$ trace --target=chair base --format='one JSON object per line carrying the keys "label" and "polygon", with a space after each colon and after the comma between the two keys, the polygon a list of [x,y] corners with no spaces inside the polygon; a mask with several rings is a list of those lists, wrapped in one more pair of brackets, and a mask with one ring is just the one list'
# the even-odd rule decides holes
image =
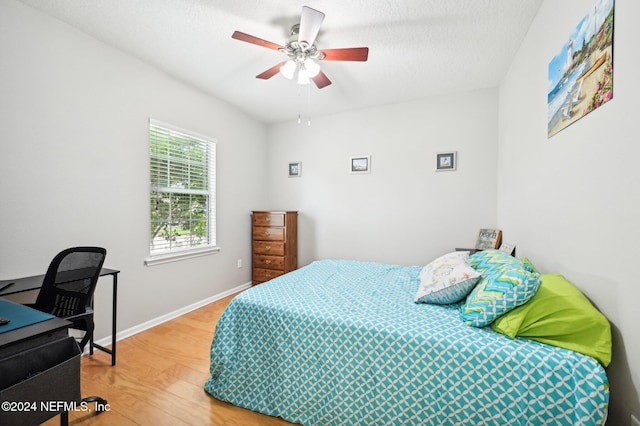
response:
{"label": "chair base", "polygon": [[82,398],[81,403],[85,403],[86,404],[91,403],[95,403],[95,408],[97,413],[105,412],[108,406],[108,402],[103,398],[98,396],[90,396],[88,397]]}

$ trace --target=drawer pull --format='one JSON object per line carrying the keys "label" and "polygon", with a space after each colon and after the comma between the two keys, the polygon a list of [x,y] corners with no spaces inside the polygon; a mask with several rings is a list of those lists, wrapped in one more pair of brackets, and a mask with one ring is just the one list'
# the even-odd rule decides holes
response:
{"label": "drawer pull", "polygon": [[270,222],[271,217],[269,216],[267,216],[265,220],[266,222]]}
{"label": "drawer pull", "polygon": [[271,246],[265,246],[265,250],[267,250],[267,251],[271,249]]}
{"label": "drawer pull", "polygon": [[269,231],[265,231],[264,235],[266,236],[264,237],[268,237],[270,235]]}
{"label": "drawer pull", "polygon": [[265,259],[265,264],[270,264],[271,262],[271,260],[267,259],[266,261]]}
{"label": "drawer pull", "polygon": [[266,276],[267,278],[271,278],[271,274],[269,273],[267,273]]}

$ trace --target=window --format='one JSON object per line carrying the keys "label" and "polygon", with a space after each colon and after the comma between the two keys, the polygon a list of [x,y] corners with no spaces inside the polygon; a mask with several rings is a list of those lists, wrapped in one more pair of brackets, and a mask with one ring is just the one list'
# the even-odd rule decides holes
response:
{"label": "window", "polygon": [[[189,257],[194,254],[205,254],[211,251],[216,251],[216,212],[215,185],[216,141],[154,120],[150,120],[150,253],[152,257],[160,255],[165,258]],[[155,262],[148,258],[147,265]]]}

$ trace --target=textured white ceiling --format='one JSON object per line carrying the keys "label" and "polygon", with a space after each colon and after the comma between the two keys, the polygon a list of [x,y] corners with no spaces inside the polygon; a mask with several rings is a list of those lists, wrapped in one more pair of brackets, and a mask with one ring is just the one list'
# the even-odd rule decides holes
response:
{"label": "textured white ceiling", "polygon": [[[543,0],[351,0],[347,1],[309,0],[22,0],[20,1],[71,25],[101,41],[128,53],[201,90],[227,102],[266,123],[296,119],[299,114],[315,116],[443,94],[497,86],[505,74],[540,5]],[[255,79],[256,75],[286,59],[286,54],[232,39],[231,34],[237,30],[280,44],[285,44],[292,24],[298,23],[303,4],[327,14],[316,41],[317,49],[369,46],[368,62],[319,62],[333,84],[320,90],[313,86],[309,90],[277,75],[269,80]]]}

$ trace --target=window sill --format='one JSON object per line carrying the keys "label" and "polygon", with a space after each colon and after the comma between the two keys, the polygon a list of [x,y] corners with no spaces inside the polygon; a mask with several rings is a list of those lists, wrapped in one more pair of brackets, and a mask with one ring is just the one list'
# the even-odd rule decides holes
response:
{"label": "window sill", "polygon": [[153,256],[145,259],[143,263],[147,266],[151,266],[178,261],[214,254],[220,252],[221,248],[216,246],[212,246],[208,247],[182,251]]}

